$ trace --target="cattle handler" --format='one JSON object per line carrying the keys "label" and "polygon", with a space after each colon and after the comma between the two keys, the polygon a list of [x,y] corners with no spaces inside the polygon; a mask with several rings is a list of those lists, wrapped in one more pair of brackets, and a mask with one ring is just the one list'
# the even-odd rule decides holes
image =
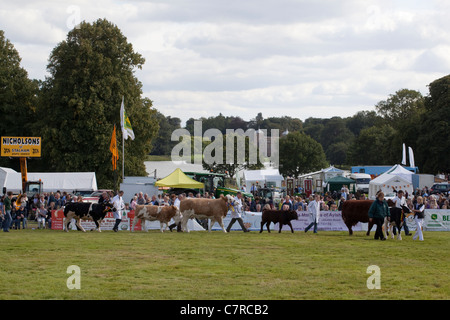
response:
{"label": "cattle handler", "polygon": [[384,197],[384,192],[378,192],[376,200],[372,204],[369,209],[368,216],[369,216],[369,220],[374,222],[377,227],[374,239],[377,240],[379,239],[383,241],[387,239],[383,236],[382,227],[385,217],[390,218],[390,214],[388,205]]}
{"label": "cattle handler", "polygon": [[228,232],[230,232],[232,226],[237,220],[241,227],[244,232],[249,232],[249,231],[245,226],[241,217],[242,209],[243,207],[241,199],[242,198],[242,194],[241,192],[237,192],[236,196],[233,203],[230,207],[231,213],[231,218],[232,218],[226,230]]}
{"label": "cattle handler", "polygon": [[123,197],[124,192],[122,190],[118,192],[118,193],[112,200],[113,204],[116,209],[117,210],[113,212],[115,220],[115,224],[113,228],[113,231],[117,233],[118,229],[120,223],[122,219],[122,212],[125,207],[124,202],[122,197]]}

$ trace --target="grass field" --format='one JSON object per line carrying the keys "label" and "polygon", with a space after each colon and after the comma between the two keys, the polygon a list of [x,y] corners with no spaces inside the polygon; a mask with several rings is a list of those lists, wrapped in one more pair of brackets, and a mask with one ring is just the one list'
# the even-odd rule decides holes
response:
{"label": "grass field", "polygon": [[[156,231],[131,233],[123,231],[116,233],[110,231],[84,233],[26,229],[6,233],[0,232],[0,299],[100,299],[104,300],[117,299],[210,300],[226,299],[233,300],[251,300],[353,299],[430,299],[441,300],[450,298],[449,255],[450,233],[440,232],[424,232],[425,242],[416,242],[405,236],[403,241],[376,241],[360,232],[351,237],[346,232],[292,233],[286,231],[282,233],[233,232],[226,234],[221,232],[161,233]],[[367,286],[368,275],[367,268],[372,265],[378,265],[381,273],[381,289],[369,290]],[[67,267],[77,265],[81,271],[80,281],[81,289],[68,290],[67,279],[72,275],[67,273]]]}

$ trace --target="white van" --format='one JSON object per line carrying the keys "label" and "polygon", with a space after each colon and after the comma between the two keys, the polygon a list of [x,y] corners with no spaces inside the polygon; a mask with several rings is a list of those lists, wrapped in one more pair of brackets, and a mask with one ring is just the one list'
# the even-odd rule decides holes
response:
{"label": "white van", "polygon": [[369,184],[371,180],[372,180],[371,175],[362,173],[352,173],[350,176],[350,178],[356,181],[356,188],[357,192],[359,190],[363,192],[364,193],[368,193],[369,191]]}

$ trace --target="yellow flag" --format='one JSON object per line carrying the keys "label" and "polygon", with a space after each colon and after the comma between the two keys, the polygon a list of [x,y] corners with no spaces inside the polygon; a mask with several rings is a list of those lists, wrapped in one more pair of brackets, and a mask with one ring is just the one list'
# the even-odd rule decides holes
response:
{"label": "yellow flag", "polygon": [[117,146],[116,133],[116,127],[114,124],[114,127],[111,139],[110,146],[110,151],[112,154],[112,169],[114,172],[117,168],[117,162],[119,158],[118,150]]}

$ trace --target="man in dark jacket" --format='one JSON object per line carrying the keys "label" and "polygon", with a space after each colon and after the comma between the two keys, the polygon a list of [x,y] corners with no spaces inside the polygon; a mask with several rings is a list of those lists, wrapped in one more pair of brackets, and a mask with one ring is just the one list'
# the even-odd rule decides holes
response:
{"label": "man in dark jacket", "polygon": [[386,240],[383,234],[382,230],[382,226],[384,222],[385,217],[389,217],[390,216],[388,204],[384,198],[384,193],[380,191],[377,195],[377,199],[374,201],[369,209],[368,216],[369,214],[369,219],[372,219],[374,223],[377,227],[374,239]]}

